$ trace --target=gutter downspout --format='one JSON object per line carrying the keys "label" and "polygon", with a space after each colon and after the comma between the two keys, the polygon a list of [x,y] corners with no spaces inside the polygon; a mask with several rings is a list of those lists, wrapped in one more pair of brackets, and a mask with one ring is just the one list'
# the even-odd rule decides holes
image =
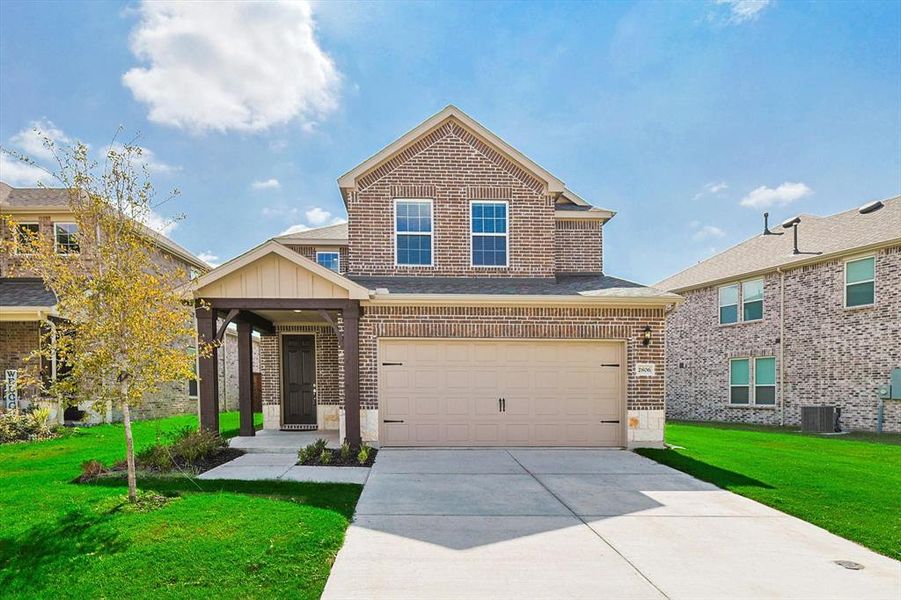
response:
{"label": "gutter downspout", "polygon": [[780,335],[779,364],[779,385],[780,407],[780,426],[785,426],[785,404],[784,381],[785,318],[785,301],[784,272],[781,267],[777,267],[777,271],[780,275]]}

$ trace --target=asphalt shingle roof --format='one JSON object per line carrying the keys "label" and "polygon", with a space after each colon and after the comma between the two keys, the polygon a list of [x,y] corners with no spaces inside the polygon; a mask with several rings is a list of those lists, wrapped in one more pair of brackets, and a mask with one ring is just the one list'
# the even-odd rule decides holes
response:
{"label": "asphalt shingle roof", "polygon": [[348,239],[348,227],[347,223],[340,223],[338,224],[306,230],[285,235],[278,236],[274,238],[279,242],[285,244],[302,244],[306,241],[313,240],[319,241],[324,240],[332,240],[338,243],[346,243]]}
{"label": "asphalt shingle roof", "polygon": [[677,292],[773,269],[807,261],[818,256],[826,256],[852,252],[857,249],[884,243],[901,242],[901,196],[881,201],[884,207],[866,214],[861,214],[857,208],[826,217],[802,214],[798,229],[799,246],[800,254],[793,254],[793,231],[777,225],[770,230],[784,235],[758,235],[655,284],[656,288]]}
{"label": "asphalt shingle roof", "polygon": [[57,304],[57,299],[53,292],[46,289],[41,279],[37,278],[0,278],[0,308],[5,307],[49,307]]}

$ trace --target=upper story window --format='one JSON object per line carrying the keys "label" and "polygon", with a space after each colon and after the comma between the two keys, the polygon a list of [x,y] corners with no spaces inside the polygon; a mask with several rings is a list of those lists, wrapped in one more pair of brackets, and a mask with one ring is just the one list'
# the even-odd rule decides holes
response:
{"label": "upper story window", "polygon": [[321,265],[336,272],[340,272],[340,253],[336,251],[316,251],[316,262]]}
{"label": "upper story window", "polygon": [[851,307],[873,305],[875,301],[875,257],[870,257],[845,262],[845,307]]}
{"label": "upper story window", "polygon": [[471,205],[471,266],[507,267],[508,247],[507,221],[508,203],[503,201],[473,201]]}
{"label": "upper story window", "polygon": [[78,225],[75,223],[55,223],[54,228],[56,252],[59,254],[75,254],[79,252],[78,233]]}
{"label": "upper story window", "polygon": [[397,266],[433,266],[433,223],[432,200],[395,200],[395,244],[396,252],[395,261]]}
{"label": "upper story window", "polygon": [[738,358],[730,359],[730,392],[729,403],[735,405],[750,405],[773,406],[776,401],[776,368],[775,357],[757,357],[753,359],[747,358]]}
{"label": "upper story window", "polygon": [[30,254],[34,249],[36,239],[40,233],[40,228],[38,223],[18,223],[16,229],[16,243],[15,254]]}
{"label": "upper story window", "polygon": [[718,291],[719,319],[720,324],[730,324],[742,321],[754,321],[763,319],[763,296],[764,280],[761,278],[728,285],[720,287]]}

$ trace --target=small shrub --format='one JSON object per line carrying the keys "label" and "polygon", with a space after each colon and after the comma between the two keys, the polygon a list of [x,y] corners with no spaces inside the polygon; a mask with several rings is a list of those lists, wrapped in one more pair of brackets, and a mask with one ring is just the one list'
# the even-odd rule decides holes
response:
{"label": "small shrub", "polygon": [[173,466],[173,458],[169,448],[158,442],[136,453],[135,460],[137,469],[164,472],[170,470]]}
{"label": "small shrub", "polygon": [[49,430],[48,423],[50,415],[50,409],[46,407],[36,407],[31,412],[32,417],[35,421],[38,428]]}
{"label": "small shrub", "polygon": [[84,482],[92,480],[101,475],[107,472],[107,470],[101,462],[97,460],[89,460],[82,463],[81,468],[81,474],[78,481]]}
{"label": "small shrub", "polygon": [[357,455],[357,460],[360,465],[366,465],[370,458],[371,448],[363,443]]}
{"label": "small shrub", "polygon": [[[47,409],[39,408],[31,411],[10,410],[0,414],[0,443],[37,440],[51,438],[54,434],[47,425],[47,420],[49,416]],[[36,418],[35,411],[40,411]]]}
{"label": "small shrub", "polygon": [[328,449],[323,449],[319,456],[319,460],[320,464],[327,465],[332,462],[332,452]]}
{"label": "small shrub", "polygon": [[341,446],[339,451],[340,457],[342,461],[346,461],[350,459],[353,451],[352,448],[348,442],[344,442]]}
{"label": "small shrub", "polygon": [[189,428],[181,431],[172,444],[170,450],[172,454],[189,463],[194,463],[199,460],[208,458],[217,454],[228,446],[227,442],[218,433]]}

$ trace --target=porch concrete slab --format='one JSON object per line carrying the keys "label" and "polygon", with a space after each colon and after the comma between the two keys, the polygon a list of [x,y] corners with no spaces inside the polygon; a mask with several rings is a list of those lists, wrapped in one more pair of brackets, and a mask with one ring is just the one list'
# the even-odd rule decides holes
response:
{"label": "porch concrete slab", "polygon": [[297,456],[293,454],[279,453],[248,453],[233,460],[221,466],[236,467],[249,467],[268,466],[277,467],[284,466],[289,467],[297,464]]}
{"label": "porch concrete slab", "polygon": [[288,465],[278,466],[230,466],[231,462],[205,472],[197,477],[201,479],[255,480],[277,480],[290,469]]}
{"label": "porch concrete slab", "polygon": [[632,567],[577,519],[570,517],[358,516],[347,535],[344,547],[338,555],[322,597],[326,599],[412,599],[551,598],[596,599],[602,597],[632,599],[656,599],[664,597]]}
{"label": "porch concrete slab", "polygon": [[379,453],[373,469],[379,473],[419,473],[448,474],[523,473],[522,469],[506,451],[478,449],[448,450],[392,449]]}
{"label": "porch concrete slab", "polygon": [[[783,514],[779,517],[650,517],[639,515],[589,520],[589,526],[618,551],[670,598],[730,598],[734,599],[789,598],[896,600],[901,596],[901,564],[803,521]],[[850,560],[865,566],[862,570],[849,570],[836,564],[835,560]]]}
{"label": "porch concrete slab", "polygon": [[535,474],[544,473],[662,473],[673,472],[668,467],[634,453],[613,449],[512,449],[508,452],[528,471]]}
{"label": "porch concrete slab", "polygon": [[[521,516],[570,516],[570,512],[528,474],[415,474],[379,473],[371,476],[357,505],[357,515],[436,515]],[[382,450],[375,463],[382,459]]]}
{"label": "porch concrete slab", "polygon": [[280,478],[284,480],[321,483],[338,483],[365,484],[369,476],[370,468],[366,467],[339,467],[317,466],[291,466]]}
{"label": "porch concrete slab", "polygon": [[284,431],[260,430],[253,436],[239,436],[232,438],[229,442],[230,447],[240,449],[250,453],[279,453],[296,455],[299,449],[312,443],[321,438],[327,440],[329,448],[339,448],[339,432],[331,430],[296,431]]}

